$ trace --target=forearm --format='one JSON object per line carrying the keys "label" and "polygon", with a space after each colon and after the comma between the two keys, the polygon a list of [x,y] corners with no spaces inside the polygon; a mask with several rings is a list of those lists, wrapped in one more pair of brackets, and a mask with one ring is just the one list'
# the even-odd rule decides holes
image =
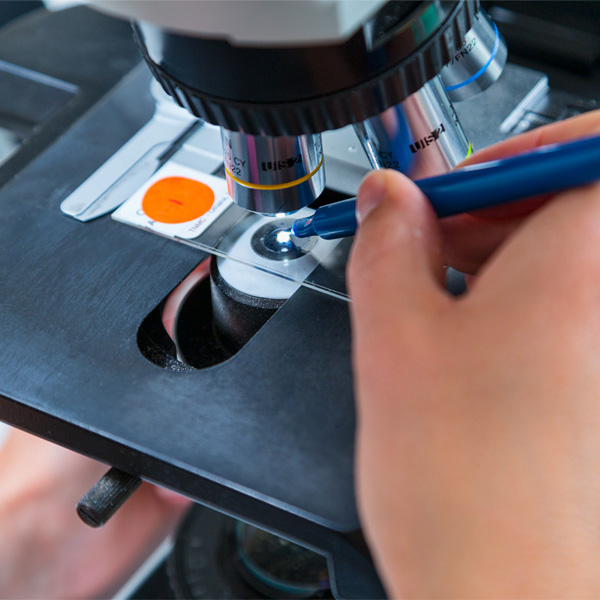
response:
{"label": "forearm", "polygon": [[175,507],[159,498],[153,485],[144,484],[103,528],[92,529],[81,522],[75,511],[76,503],[107,469],[102,464],[21,432],[14,432],[6,448],[0,452],[0,598],[81,598],[102,597],[118,588],[175,526],[186,506]]}
{"label": "forearm", "polygon": [[65,585],[71,578],[76,580],[75,573],[64,573],[65,568],[64,561],[55,561],[67,530],[67,510],[73,510],[73,506],[63,506],[52,499],[52,490],[29,490],[23,489],[21,494],[15,494],[11,501],[6,500],[0,504],[0,598],[31,598],[74,597],[87,590],[75,588],[71,590]]}

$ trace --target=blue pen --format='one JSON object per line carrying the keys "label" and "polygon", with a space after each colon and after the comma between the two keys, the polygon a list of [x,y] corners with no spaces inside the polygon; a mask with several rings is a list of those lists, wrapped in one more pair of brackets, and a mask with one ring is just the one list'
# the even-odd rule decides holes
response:
{"label": "blue pen", "polygon": [[[566,143],[544,146],[524,154],[470,166],[442,175],[418,180],[414,182],[426,195],[439,218],[493,206],[542,194],[555,192],[600,180],[600,135]],[[291,232],[298,237],[307,237],[316,235],[325,239],[334,239],[353,235],[357,227],[355,212],[355,198],[320,207],[311,217],[295,220]]]}

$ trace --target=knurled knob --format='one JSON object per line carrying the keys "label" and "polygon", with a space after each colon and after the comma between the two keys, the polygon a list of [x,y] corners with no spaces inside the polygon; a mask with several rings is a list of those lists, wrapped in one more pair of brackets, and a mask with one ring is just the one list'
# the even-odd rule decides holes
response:
{"label": "knurled knob", "polygon": [[113,467],[101,478],[77,504],[77,513],[83,522],[94,528],[100,527],[106,523],[132,494],[138,489],[142,482],[140,478]]}

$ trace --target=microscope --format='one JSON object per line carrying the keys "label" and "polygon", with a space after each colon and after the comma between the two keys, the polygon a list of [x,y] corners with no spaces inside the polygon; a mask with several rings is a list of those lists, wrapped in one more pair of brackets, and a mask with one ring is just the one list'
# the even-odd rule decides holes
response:
{"label": "microscope", "polygon": [[[173,593],[181,598],[376,598],[385,596],[360,530],[354,495],[353,466],[354,414],[345,264],[352,241],[300,240],[288,233],[293,220],[319,206],[355,195],[361,178],[371,169],[394,168],[415,179],[448,172],[476,150],[522,131],[597,107],[585,94],[551,89],[543,71],[507,62],[507,47],[497,24],[516,37],[510,10],[492,5],[488,13],[477,0],[372,1],[340,0],[154,2],[97,0],[92,7],[37,14],[0,31],[0,116],[8,150],[0,158],[0,198],[6,211],[0,230],[6,245],[1,264],[6,289],[0,335],[8,349],[1,364],[0,419],[107,463],[113,468],[81,501],[77,510],[89,525],[102,525],[144,479],[171,488],[199,502],[183,523],[167,562]],[[200,184],[191,190],[159,192],[162,182],[176,178]],[[448,287],[459,293],[462,275],[449,271]],[[213,193],[205,210],[195,209],[199,196]],[[160,199],[150,208],[150,190]]]}

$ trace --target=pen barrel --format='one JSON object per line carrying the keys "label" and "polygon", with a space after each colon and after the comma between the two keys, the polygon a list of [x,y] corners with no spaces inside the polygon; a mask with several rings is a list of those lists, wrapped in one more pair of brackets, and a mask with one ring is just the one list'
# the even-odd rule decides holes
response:
{"label": "pen barrel", "polygon": [[[427,197],[438,217],[444,217],[556,192],[594,182],[600,180],[600,135],[559,145],[541,147],[527,154],[519,155],[500,160],[474,165],[443,175],[414,181]],[[353,235],[357,226],[355,211],[356,199],[351,199],[319,208],[312,217],[312,228],[315,234],[326,239],[334,239]]]}
{"label": "pen barrel", "polygon": [[345,200],[321,207],[316,212],[313,218],[313,227],[316,234],[323,239],[336,239],[354,235],[358,225],[355,212],[356,202],[355,198]]}
{"label": "pen barrel", "polygon": [[559,146],[543,147],[531,153],[493,162],[469,167],[446,175],[424,179],[415,182],[428,198],[438,216],[443,217],[494,206],[513,201],[556,192],[589,183],[600,179],[600,136],[576,141]]}

